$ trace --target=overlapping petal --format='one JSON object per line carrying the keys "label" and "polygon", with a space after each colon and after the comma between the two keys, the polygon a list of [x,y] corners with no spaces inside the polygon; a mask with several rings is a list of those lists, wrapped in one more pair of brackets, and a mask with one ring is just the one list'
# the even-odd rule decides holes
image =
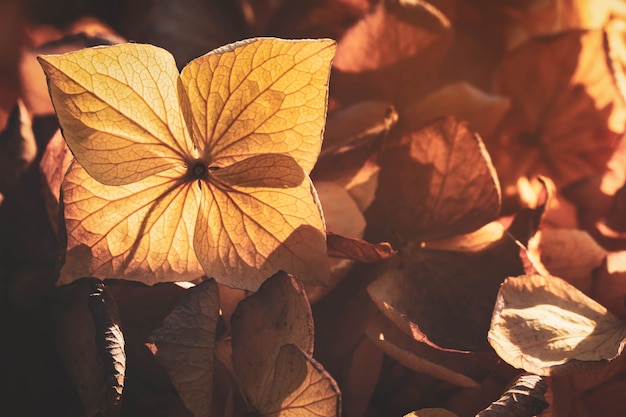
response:
{"label": "overlapping petal", "polygon": [[131,183],[180,164],[193,156],[194,148],[180,109],[178,73],[173,57],[167,51],[150,45],[126,44],[91,48],[60,55],[49,55],[38,58],[48,78],[50,93],[65,139],[76,158],[92,177],[104,184],[119,185]]}

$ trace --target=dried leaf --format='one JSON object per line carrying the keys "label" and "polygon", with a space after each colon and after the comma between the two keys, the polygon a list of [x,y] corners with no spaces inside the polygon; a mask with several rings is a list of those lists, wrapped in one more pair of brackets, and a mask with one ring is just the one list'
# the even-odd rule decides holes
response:
{"label": "dried leaf", "polygon": [[48,143],[41,159],[39,167],[43,177],[43,188],[42,193],[44,198],[49,220],[56,234],[58,235],[59,229],[60,190],[63,178],[69,167],[73,158],[71,153],[64,140],[60,130],[57,130]]}
{"label": "dried leaf", "polygon": [[25,172],[34,160],[37,152],[37,146],[32,129],[32,125],[31,116],[20,99],[15,105],[10,115],[5,128],[0,134],[0,194],[4,194],[16,188],[20,178]]}
{"label": "dried leaf", "polygon": [[311,357],[313,346],[313,327],[311,313],[302,285],[294,278],[281,272],[268,279],[255,294],[240,302],[231,319],[232,325],[232,361],[234,371],[243,393],[251,407],[263,416],[282,416],[301,415],[308,416],[322,415],[337,416],[340,405],[338,390],[333,380]]}
{"label": "dried leaf", "polygon": [[310,309],[302,285],[294,278],[281,272],[268,279],[264,285],[253,295],[240,302],[231,319],[233,344],[233,365],[244,392],[250,403],[259,405],[264,404],[264,396],[259,390],[269,390],[268,386],[260,387],[259,385],[268,375],[272,375],[277,356],[281,347],[287,344],[294,344],[310,355],[313,350],[313,325]]}
{"label": "dried leaf", "polygon": [[602,265],[594,275],[593,286],[589,294],[614,314],[622,319],[626,319],[626,251],[607,253],[606,258]]}
{"label": "dried leaf", "polygon": [[496,18],[504,22],[506,44],[510,49],[534,37],[545,35],[561,33],[573,29],[601,29],[606,23],[612,14],[625,15],[626,7],[620,0],[604,0],[600,2],[589,0],[534,0],[522,2],[509,2],[505,3],[491,0],[487,2],[486,7],[491,8],[495,7]]}
{"label": "dried leaf", "polygon": [[433,348],[412,338],[395,326],[388,319],[378,316],[369,322],[365,332],[368,338],[381,350],[404,366],[417,372],[427,374],[455,385],[463,387],[478,387],[482,381],[496,362],[496,358],[492,353],[472,354],[456,352],[444,352]]}
{"label": "dried leaf", "polygon": [[440,116],[452,115],[458,119],[468,122],[469,126],[483,137],[489,137],[511,105],[510,100],[503,96],[490,95],[465,82],[457,82],[445,86],[423,98],[419,99],[407,106],[402,114],[405,126],[412,129],[418,129]]}
{"label": "dried leaf", "polygon": [[203,272],[230,286],[254,290],[271,274],[284,268],[310,283],[324,283],[328,274],[323,218],[308,176],[319,154],[326,109],[327,83],[335,44],[331,40],[293,41],[266,38],[244,41],[217,49],[189,63],[179,75],[170,53],[150,45],[131,44],[91,48],[63,55],[51,55],[39,58],[49,79],[51,96],[67,142],[79,163],[72,166],[63,186],[68,251],[58,284],[67,283],[82,276],[121,277],[153,283],[197,278]]}
{"label": "dried leaf", "polygon": [[324,134],[324,141],[320,158],[334,152],[344,152],[348,149],[355,147],[362,146],[367,138],[375,137],[380,134],[388,132],[391,128],[398,120],[398,115],[394,108],[391,104],[380,101],[363,101],[337,111],[329,115]]}
{"label": "dried leaf", "polygon": [[604,307],[588,297],[562,279],[550,276],[532,275],[505,279],[499,292],[488,337],[491,344],[501,358],[513,366],[536,374],[545,376],[584,371],[594,367],[600,362],[611,360],[621,353],[626,342],[626,325],[610,313]]}
{"label": "dried leaf", "polygon": [[108,386],[105,376],[104,358],[96,345],[96,325],[92,316],[89,311],[88,302],[92,289],[89,283],[85,281],[81,281],[63,291],[58,299],[59,310],[55,328],[55,343],[65,370],[80,399],[85,416],[93,416],[100,412],[113,408],[113,404],[106,402],[112,398],[106,398]]}
{"label": "dried leaf", "polygon": [[214,280],[208,280],[188,290],[178,306],[164,319],[163,324],[150,335],[149,341],[156,345],[156,358],[169,374],[186,407],[197,417],[207,417],[213,415],[212,397],[213,393],[213,364],[217,321],[219,314],[219,297],[217,285]]}
{"label": "dried leaf", "polygon": [[106,291],[104,285],[100,283],[91,283],[91,290],[88,301],[89,310],[94,320],[96,345],[103,360],[104,365],[106,389],[105,394],[105,409],[102,413],[106,416],[115,416],[120,412],[120,408],[125,379],[126,367],[125,339],[122,332],[116,304]]}
{"label": "dried leaf", "polygon": [[349,238],[329,232],[327,232],[328,256],[349,259],[367,263],[376,262],[387,259],[398,253],[388,243],[384,242],[377,244],[370,243],[361,239]]}
{"label": "dried leaf", "polygon": [[343,235],[354,238],[362,238],[366,224],[362,213],[354,200],[343,187],[332,182],[324,181],[314,182],[323,211],[327,230],[336,234]]}
{"label": "dried leaf", "polygon": [[368,293],[381,311],[407,334],[417,340],[437,349],[475,352],[488,350],[489,346],[486,340],[490,320],[499,285],[508,276],[524,273],[519,256],[519,246],[506,236],[499,242],[478,253],[440,251],[415,248],[401,251],[387,271],[368,286]]}
{"label": "dried leaf", "polygon": [[500,212],[500,193],[498,181],[489,157],[480,138],[468,129],[467,124],[449,117],[437,121],[417,132],[406,132],[399,143],[391,145],[383,150],[380,160],[381,171],[375,200],[366,213],[368,225],[366,239],[373,241],[389,241],[393,245],[411,240],[425,241],[444,238],[473,231],[494,219]]}
{"label": "dried leaf", "polygon": [[337,52],[333,67],[336,71],[333,75],[334,84],[333,95],[342,102],[349,103],[370,99],[379,99],[386,100],[398,105],[413,99],[415,93],[421,86],[422,80],[440,66],[446,54],[452,38],[450,23],[440,11],[427,2],[420,0],[385,0],[377,3],[372,10],[347,31],[339,41]]}
{"label": "dried leaf", "polygon": [[543,265],[551,275],[561,277],[583,292],[588,293],[594,284],[593,271],[601,265],[608,252],[599,246],[587,232],[581,230],[565,229],[547,229],[538,231],[530,240],[528,244],[528,249]]}
{"label": "dried leaf", "polygon": [[545,410],[549,405],[544,398],[547,386],[540,376],[525,374],[517,378],[514,382],[499,399],[494,402],[486,409],[478,413],[475,417],[533,417]]}
{"label": "dried leaf", "polygon": [[471,252],[478,252],[489,247],[503,238],[506,232],[504,226],[497,221],[493,221],[478,229],[476,231],[443,239],[425,242],[422,247],[430,249],[454,251]]}
{"label": "dried leaf", "polygon": [[603,31],[574,31],[547,38],[532,40],[509,54],[502,62],[497,74],[496,92],[511,98],[513,105],[502,126],[497,145],[488,144],[497,170],[504,187],[516,183],[518,178],[524,176],[531,178],[537,175],[543,175],[551,178],[559,189],[578,180],[604,173],[626,125],[626,106],[616,87],[611,70],[607,63]]}

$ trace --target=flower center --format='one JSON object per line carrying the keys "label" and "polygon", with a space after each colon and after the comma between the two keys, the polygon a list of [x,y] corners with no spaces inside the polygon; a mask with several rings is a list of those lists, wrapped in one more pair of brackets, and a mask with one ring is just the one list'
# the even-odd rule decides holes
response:
{"label": "flower center", "polygon": [[208,168],[206,164],[202,160],[197,159],[190,162],[188,166],[187,173],[188,177],[192,180],[206,180],[208,177]]}

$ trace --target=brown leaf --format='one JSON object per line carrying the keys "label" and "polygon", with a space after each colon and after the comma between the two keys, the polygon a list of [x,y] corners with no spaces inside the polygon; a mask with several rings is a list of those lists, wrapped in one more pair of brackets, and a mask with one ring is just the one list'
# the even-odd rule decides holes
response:
{"label": "brown leaf", "polygon": [[433,348],[410,337],[403,332],[390,321],[384,317],[379,315],[370,321],[365,331],[368,338],[381,350],[404,366],[420,373],[424,373],[458,386],[476,388],[487,375],[498,359],[490,352],[477,354],[456,352],[444,352]]}
{"label": "brown leaf", "polygon": [[423,247],[429,249],[468,252],[478,252],[490,246],[504,237],[506,231],[501,222],[493,221],[480,228],[475,231],[465,234],[458,235],[448,238],[426,242],[423,243]]}
{"label": "brown leaf", "polygon": [[0,134],[0,194],[5,194],[9,191],[15,189],[20,178],[25,172],[34,160],[37,153],[37,146],[32,129],[32,119],[23,102],[19,99],[9,117],[6,128]]}
{"label": "brown leaf", "polygon": [[71,153],[64,140],[60,130],[58,129],[47,145],[39,165],[40,170],[43,176],[43,187],[42,191],[49,219],[54,230],[58,235],[58,230],[60,199],[60,189],[63,178],[73,158]]}
{"label": "brown leaf", "polygon": [[121,329],[118,309],[114,300],[106,291],[102,282],[92,282],[90,284],[90,292],[88,302],[88,306],[95,325],[95,336],[96,344],[104,363],[106,389],[105,396],[107,407],[103,414],[112,416],[119,414],[125,380],[126,366],[125,339]]}
{"label": "brown leaf", "polygon": [[495,300],[500,283],[508,276],[523,273],[523,267],[519,258],[519,247],[510,238],[506,237],[480,252],[453,252],[422,249],[404,249],[395,259],[386,272],[368,286],[368,292],[381,311],[401,329],[416,340],[438,349],[460,351],[484,351],[489,349],[486,337]]}
{"label": "brown leaf", "polygon": [[324,132],[324,140],[320,158],[323,158],[329,154],[339,152],[344,152],[348,149],[361,146],[371,138],[377,137],[379,134],[388,132],[391,128],[398,120],[398,114],[392,105],[386,102],[380,101],[362,101],[341,109],[329,115]]}
{"label": "brown leaf", "polygon": [[567,229],[547,229],[538,231],[530,240],[528,244],[528,249],[543,265],[551,275],[561,277],[580,290],[585,293],[589,293],[593,285],[593,271],[601,265],[608,252],[597,244],[587,232],[581,230]]}
{"label": "brown leaf", "polygon": [[504,23],[506,44],[510,49],[536,36],[561,33],[573,29],[598,29],[604,26],[612,14],[626,14],[626,7],[620,0],[606,0],[599,2],[592,0],[533,0],[521,2],[501,2],[497,0],[487,0],[486,7],[495,11],[495,17]]}
{"label": "brown leaf", "polygon": [[337,53],[333,66],[336,71],[333,76],[334,82],[333,95],[342,102],[349,103],[366,99],[381,99],[390,101],[395,105],[400,105],[413,99],[415,92],[424,85],[422,80],[440,66],[448,50],[452,34],[449,22],[441,12],[427,2],[420,0],[384,0],[380,2],[339,39]]}
{"label": "brown leaf", "polygon": [[418,131],[404,133],[400,141],[385,148],[380,159],[381,172],[375,200],[366,213],[367,226],[366,239],[373,241],[389,241],[393,246],[411,240],[425,241],[444,238],[473,231],[495,218],[500,212],[500,192],[497,178],[489,157],[480,138],[469,130],[466,123],[448,117],[439,120]]}
{"label": "brown leaf", "polygon": [[[233,366],[247,400],[258,410],[268,406],[266,395],[271,386],[263,385],[263,381],[273,379],[274,369],[281,347],[292,343],[310,355],[313,350],[313,325],[310,308],[301,283],[286,273],[280,272],[267,280],[255,294],[240,302],[231,318],[232,332]],[[301,380],[288,388],[295,389],[303,381]]]}
{"label": "brown leaf", "polygon": [[478,413],[475,417],[533,417],[545,410],[549,405],[544,398],[547,386],[540,376],[529,374],[525,374],[518,377],[499,399],[494,402],[486,409]]}
{"label": "brown leaf", "polygon": [[488,94],[466,82],[460,81],[445,86],[426,96],[415,101],[408,106],[402,114],[404,126],[411,129],[418,129],[439,116],[451,115],[467,122],[471,128],[483,137],[489,137],[511,105],[510,101],[507,97]]}
{"label": "brown leaf", "polygon": [[252,20],[251,25],[254,34],[268,34],[274,36],[294,38],[325,38],[340,39],[347,29],[369,12],[373,6],[379,0],[303,0],[296,2],[277,0],[244,0],[250,7],[243,6],[248,22]]}
{"label": "brown leaf", "polygon": [[515,367],[543,376],[580,372],[590,369],[602,362],[613,359],[622,352],[626,339],[626,325],[610,313],[601,305],[588,297],[562,279],[550,276],[532,275],[506,279],[499,291],[488,337],[491,344],[501,358]]}
{"label": "brown leaf", "polygon": [[107,385],[105,379],[105,370],[104,359],[101,355],[96,344],[96,326],[88,308],[89,295],[91,291],[90,285],[85,281],[80,281],[62,291],[58,300],[60,308],[55,328],[55,343],[65,370],[80,399],[85,415],[92,416],[112,406],[106,400]]}
{"label": "brown leaf", "polygon": [[328,256],[349,259],[367,263],[376,262],[387,259],[398,253],[386,242],[375,244],[370,243],[361,239],[350,238],[336,234],[331,232],[327,232]]}
{"label": "brown leaf", "polygon": [[361,211],[354,200],[347,192],[344,187],[332,182],[326,181],[319,181],[314,183],[323,211],[326,224],[326,229],[337,234],[348,236],[354,238],[362,238],[365,228],[365,220]]}
{"label": "brown leaf", "polygon": [[294,278],[281,271],[263,283],[257,292],[240,303],[232,317],[232,362],[234,371],[243,393],[252,408],[263,416],[290,415],[317,416],[322,415],[331,417],[339,414],[340,404],[339,391],[334,381],[311,356],[313,348],[313,329],[311,311],[301,284]]}
{"label": "brown leaf", "polygon": [[219,297],[217,285],[214,280],[209,280],[189,289],[178,305],[163,321],[163,325],[155,330],[149,337],[149,341],[155,344],[156,350],[155,355],[158,361],[167,371],[170,376],[186,407],[197,417],[209,416],[213,415],[212,399],[213,393],[213,363],[215,346],[216,328],[219,312]]}
{"label": "brown leaf", "polygon": [[602,265],[594,275],[593,286],[589,294],[604,306],[610,311],[622,319],[626,319],[626,251],[607,253],[606,258]]}
{"label": "brown leaf", "polygon": [[626,125],[626,108],[613,79],[612,72],[607,63],[603,31],[572,31],[552,37],[532,40],[509,54],[502,62],[497,74],[496,92],[511,98],[513,104],[509,113],[501,126],[497,144],[489,145],[503,187],[516,184],[518,177],[543,175],[551,178],[559,189],[578,180],[604,173]]}

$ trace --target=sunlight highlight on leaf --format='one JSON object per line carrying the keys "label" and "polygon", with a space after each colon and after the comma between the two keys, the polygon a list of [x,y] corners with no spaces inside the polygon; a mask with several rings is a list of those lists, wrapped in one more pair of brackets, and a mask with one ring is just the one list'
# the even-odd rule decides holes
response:
{"label": "sunlight highlight on leaf", "polygon": [[279,270],[287,270],[306,282],[321,284],[328,280],[324,219],[316,193],[308,175],[319,155],[326,113],[330,64],[335,48],[334,40],[295,41],[261,37],[225,46],[190,62],[179,76],[170,53],[149,45],[129,44],[88,49],[67,54],[39,57],[48,78],[52,98],[66,141],[78,161],[63,183],[68,251],[59,284],[65,284],[84,276],[125,278],[149,283],[192,279],[205,274],[225,285],[255,291],[266,278]]}
{"label": "sunlight highlight on leaf", "polygon": [[500,357],[513,366],[540,375],[553,375],[588,370],[595,362],[611,360],[621,353],[626,343],[626,325],[615,317],[602,306],[560,278],[538,275],[509,278],[503,283],[499,293],[488,337],[489,341]]}
{"label": "sunlight highlight on leaf", "polygon": [[39,60],[48,78],[51,97],[68,145],[79,162],[97,181],[111,185],[128,184],[177,165],[184,155],[190,155],[194,148],[179,110],[179,96],[177,84],[178,72],[173,57],[165,50],[149,45],[123,45],[89,48],[70,54],[40,56]]}

